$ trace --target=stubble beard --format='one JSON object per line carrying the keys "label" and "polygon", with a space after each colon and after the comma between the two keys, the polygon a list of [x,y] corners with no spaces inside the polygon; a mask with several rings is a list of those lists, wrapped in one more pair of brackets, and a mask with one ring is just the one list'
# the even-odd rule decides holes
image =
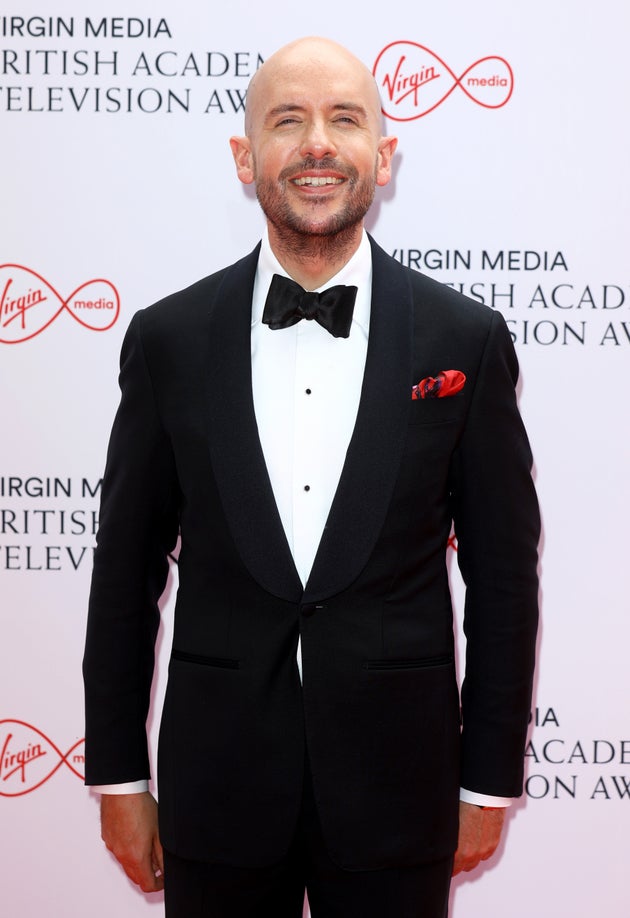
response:
{"label": "stubble beard", "polygon": [[[291,166],[281,172],[277,180],[258,178],[256,182],[256,194],[260,205],[268,221],[273,227],[277,245],[292,258],[341,261],[346,251],[352,252],[356,247],[357,231],[373,201],[375,189],[375,176],[360,178],[357,170],[352,167],[342,167],[332,160],[308,160],[298,166]],[[343,206],[335,213],[329,214],[326,218],[318,217],[317,211],[326,207],[326,200],[318,201],[315,197],[310,206],[310,213],[300,214],[292,208],[287,191],[290,178],[298,171],[316,171],[331,170],[343,175],[348,189]]]}

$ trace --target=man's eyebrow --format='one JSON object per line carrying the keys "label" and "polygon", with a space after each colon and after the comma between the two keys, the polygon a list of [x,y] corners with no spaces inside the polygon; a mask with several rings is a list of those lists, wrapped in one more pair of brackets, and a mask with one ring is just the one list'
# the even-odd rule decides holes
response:
{"label": "man's eyebrow", "polygon": [[304,110],[304,107],[296,103],[284,103],[277,106],[275,106],[267,112],[267,117],[274,117],[285,113]]}
{"label": "man's eyebrow", "polygon": [[351,102],[342,102],[334,105],[332,109],[339,111],[345,111],[352,112],[357,114],[362,115],[367,117],[367,112],[365,108],[361,105],[357,103]]}
{"label": "man's eyebrow", "polygon": [[[273,107],[268,111],[266,117],[271,118],[287,113],[304,111],[307,107],[298,103],[283,103]],[[339,102],[332,106],[332,111],[345,111],[350,112],[367,117],[367,111],[362,105],[352,102]]]}

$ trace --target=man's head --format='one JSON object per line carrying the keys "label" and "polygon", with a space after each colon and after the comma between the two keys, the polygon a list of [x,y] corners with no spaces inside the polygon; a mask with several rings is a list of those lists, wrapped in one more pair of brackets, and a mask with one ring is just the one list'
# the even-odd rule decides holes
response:
{"label": "man's head", "polygon": [[395,138],[382,136],[380,102],[375,82],[369,70],[345,48],[327,39],[304,38],[287,45],[269,58],[252,78],[248,91],[245,123],[246,137],[233,137],[230,141],[240,180],[247,184],[255,182],[258,199],[268,219],[270,238],[286,246],[305,237],[336,237],[337,241],[360,234],[363,218],[373,199],[375,185],[386,185],[390,178],[392,157],[396,146]]}

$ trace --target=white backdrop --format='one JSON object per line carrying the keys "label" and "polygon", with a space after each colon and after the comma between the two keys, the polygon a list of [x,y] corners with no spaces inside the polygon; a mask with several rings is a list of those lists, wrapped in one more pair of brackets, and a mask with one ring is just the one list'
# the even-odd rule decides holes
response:
{"label": "white backdrop", "polygon": [[[145,897],[133,888],[100,843],[96,800],[81,786],[83,721],[80,670],[90,569],[104,451],[117,396],[117,359],[122,336],[133,311],[234,260],[257,242],[262,225],[255,199],[236,181],[226,138],[242,131],[242,100],[257,63],[286,41],[315,32],[344,42],[374,70],[384,95],[388,132],[400,136],[394,183],[379,196],[369,227],[387,251],[503,311],[513,332],[522,369],[521,404],[533,446],[544,525],[540,659],[527,772],[527,793],[512,809],[500,854],[482,870],[454,882],[452,901],[454,918],[626,917],[630,912],[625,841],[630,800],[628,512],[630,508],[627,376],[630,366],[630,283],[627,254],[630,199],[627,52],[630,11],[617,0],[477,1],[446,0],[422,9],[406,0],[372,18],[340,6],[322,13],[271,0],[265,7],[234,0],[223,8],[190,0],[168,4],[134,0],[125,18],[113,19],[104,0],[56,0],[51,6],[16,0],[0,13],[0,380],[2,433],[0,471],[0,899],[3,915],[109,918],[161,914],[161,896]],[[165,601],[152,732],[156,730],[169,636],[173,589]]]}

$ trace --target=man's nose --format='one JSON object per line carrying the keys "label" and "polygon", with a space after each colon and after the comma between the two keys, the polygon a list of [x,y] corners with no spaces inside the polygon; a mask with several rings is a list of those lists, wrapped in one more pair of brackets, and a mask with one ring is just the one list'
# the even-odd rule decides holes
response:
{"label": "man's nose", "polygon": [[303,138],[300,147],[300,152],[303,157],[310,156],[319,159],[326,157],[333,157],[337,153],[335,145],[328,128],[324,123],[314,121],[306,125]]}

